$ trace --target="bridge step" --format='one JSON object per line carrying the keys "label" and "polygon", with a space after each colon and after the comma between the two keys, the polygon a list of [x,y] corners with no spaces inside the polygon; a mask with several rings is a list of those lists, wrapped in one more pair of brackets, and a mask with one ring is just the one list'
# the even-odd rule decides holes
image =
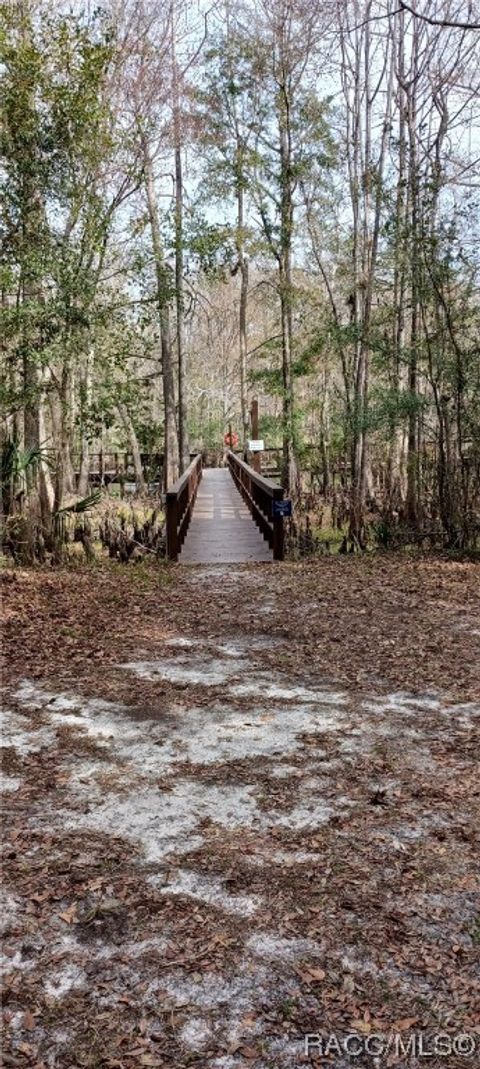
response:
{"label": "bridge step", "polygon": [[272,552],[253,520],[248,509],[236,487],[227,468],[205,468],[200,484],[189,529],[179,559],[181,563],[238,563],[251,561],[262,562],[271,562],[273,558]]}

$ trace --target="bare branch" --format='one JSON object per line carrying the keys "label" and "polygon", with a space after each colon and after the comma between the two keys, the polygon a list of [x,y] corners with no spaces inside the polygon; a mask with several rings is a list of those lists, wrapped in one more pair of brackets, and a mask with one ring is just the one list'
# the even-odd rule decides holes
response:
{"label": "bare branch", "polygon": [[416,18],[420,19],[430,25],[445,28],[449,28],[465,30],[471,30],[480,31],[480,23],[459,21],[457,20],[441,19],[435,18],[424,13],[418,12],[403,0],[399,0],[400,6],[400,10],[404,10]]}

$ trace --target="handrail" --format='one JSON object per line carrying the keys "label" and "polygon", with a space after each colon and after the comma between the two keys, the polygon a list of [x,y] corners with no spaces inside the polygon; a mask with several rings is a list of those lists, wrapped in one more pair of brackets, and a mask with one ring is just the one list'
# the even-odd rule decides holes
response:
{"label": "handrail", "polygon": [[284,560],[284,536],[283,517],[275,515],[274,502],[282,501],[284,497],[284,489],[276,483],[258,473],[229,449],[225,455],[233,478],[239,490],[247,504],[254,519],[273,551],[274,560]]}
{"label": "handrail", "polygon": [[172,561],[177,561],[190,521],[197,492],[202,476],[202,455],[198,454],[180,477],[166,492],[166,540],[167,558]]}

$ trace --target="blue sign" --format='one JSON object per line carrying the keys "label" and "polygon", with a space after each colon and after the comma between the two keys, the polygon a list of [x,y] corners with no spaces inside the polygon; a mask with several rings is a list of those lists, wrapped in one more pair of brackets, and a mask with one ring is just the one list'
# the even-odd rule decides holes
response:
{"label": "blue sign", "polygon": [[272,504],[273,506],[272,513],[274,517],[288,517],[292,515],[292,501],[289,499],[282,500],[274,500]]}

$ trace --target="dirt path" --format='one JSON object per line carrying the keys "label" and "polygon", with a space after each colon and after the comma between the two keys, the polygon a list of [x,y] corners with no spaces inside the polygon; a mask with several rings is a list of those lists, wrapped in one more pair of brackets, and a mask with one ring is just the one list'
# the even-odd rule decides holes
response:
{"label": "dirt path", "polygon": [[[478,810],[479,604],[478,571],[470,564],[381,558],[300,565],[154,569],[138,568],[19,573],[5,577],[4,615],[7,655],[4,725],[5,869],[2,972],[6,992],[4,1065],[53,1069],[136,1066],[277,1069],[299,1065],[420,1066],[422,1058],[406,1059],[398,1042],[378,1061],[366,1048],[351,1060],[343,1041],[353,1031],[365,1045],[367,1037],[475,1033],[479,1006]],[[330,1058],[315,1059],[319,1043],[304,1054],[306,1033],[330,1037]],[[427,1061],[438,1068],[478,1065],[479,1053],[468,1061],[455,1053]]]}

